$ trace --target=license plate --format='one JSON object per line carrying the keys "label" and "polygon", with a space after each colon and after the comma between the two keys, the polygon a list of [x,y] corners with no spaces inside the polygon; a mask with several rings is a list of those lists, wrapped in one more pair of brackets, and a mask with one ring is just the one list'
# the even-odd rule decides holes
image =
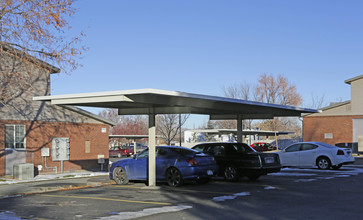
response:
{"label": "license plate", "polygon": [[274,157],[266,157],[265,159],[265,163],[274,163],[275,162]]}
{"label": "license plate", "polygon": [[207,170],[207,174],[209,175],[213,175],[213,171],[211,170]]}

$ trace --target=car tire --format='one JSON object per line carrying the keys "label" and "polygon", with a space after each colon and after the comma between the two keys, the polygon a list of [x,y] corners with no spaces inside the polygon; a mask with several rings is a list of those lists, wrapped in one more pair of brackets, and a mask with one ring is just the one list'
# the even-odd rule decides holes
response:
{"label": "car tire", "polygon": [[330,168],[331,167],[331,163],[329,159],[330,158],[324,157],[319,157],[317,160],[317,165],[319,169],[326,170]]}
{"label": "car tire", "polygon": [[177,168],[173,167],[170,167],[166,172],[166,180],[169,186],[176,187],[181,186],[183,184],[183,180],[182,176],[180,172]]}
{"label": "car tire", "polygon": [[120,185],[124,185],[128,184],[129,181],[127,177],[126,171],[121,167],[116,167],[113,172],[113,178],[116,183],[116,184]]}
{"label": "car tire", "polygon": [[248,175],[247,178],[248,176],[249,180],[253,180],[253,181],[258,179],[260,176],[261,175]]}
{"label": "car tire", "polygon": [[343,166],[341,165],[335,165],[337,166],[332,166],[332,169],[337,170],[338,170]]}
{"label": "car tire", "polygon": [[235,166],[231,165],[228,165],[224,170],[224,178],[228,181],[233,182],[238,180],[239,179],[239,175],[238,171]]}

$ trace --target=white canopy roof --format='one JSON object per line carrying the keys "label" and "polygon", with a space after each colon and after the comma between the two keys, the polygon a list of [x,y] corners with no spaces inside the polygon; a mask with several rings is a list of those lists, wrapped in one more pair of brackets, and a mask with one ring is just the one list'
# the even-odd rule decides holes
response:
{"label": "white canopy roof", "polygon": [[125,90],[105,92],[87,93],[63,95],[45,96],[34,97],[33,100],[44,101],[49,101],[53,104],[64,105],[70,105],[109,108],[119,108],[119,115],[162,114],[204,114],[209,115],[211,120],[228,120],[237,119],[237,115],[240,115],[241,119],[270,119],[274,117],[293,116],[300,116],[304,113],[317,113],[317,110],[297,107],[272,104],[221,97],[181,92],[152,89],[137,89],[135,90]]}
{"label": "white canopy roof", "polygon": [[304,113],[314,113],[318,112],[317,110],[272,104],[220,97],[195,94],[182,92],[151,89],[141,89],[139,90],[125,90],[109,92],[88,93],[80,94],[61,95],[34,97],[33,100],[42,101],[49,101],[53,104],[111,108],[118,108],[119,115],[131,115],[144,114],[149,115],[149,158],[148,162],[149,180],[149,186],[154,187],[156,183],[155,134],[156,136],[155,123],[155,114],[208,114],[212,120],[221,119],[237,119],[237,141],[242,143],[242,119],[267,119],[279,116],[300,116]]}

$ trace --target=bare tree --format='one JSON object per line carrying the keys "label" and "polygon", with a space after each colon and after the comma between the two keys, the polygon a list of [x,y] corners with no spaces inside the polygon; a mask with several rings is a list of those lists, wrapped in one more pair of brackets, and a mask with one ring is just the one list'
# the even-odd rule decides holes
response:
{"label": "bare tree", "polygon": [[[298,106],[302,103],[302,99],[300,95],[297,91],[296,86],[288,82],[287,78],[280,75],[277,76],[277,78],[271,75],[263,74],[258,81],[258,85],[255,87],[255,91],[258,102],[259,101],[272,104],[288,105],[293,106]],[[286,122],[287,119],[282,120],[281,118],[275,118],[271,120],[266,120],[259,125],[263,128],[267,130],[273,130],[288,129],[289,122]],[[295,120],[294,118],[289,120]]]}
{"label": "bare tree", "polygon": [[[254,92],[252,95],[252,89],[251,85],[246,82],[243,83],[240,83],[236,84],[226,87],[223,88],[224,92],[224,96],[231,98],[237,99],[248,100],[255,100]],[[220,120],[215,123],[216,128],[233,128],[233,129],[237,128],[237,124],[235,120]],[[253,120],[244,120],[243,123],[243,127],[246,129],[252,129],[252,126]]]}
{"label": "bare tree", "polygon": [[98,115],[105,118],[117,123],[116,125],[111,128],[110,129],[110,134],[117,135],[142,135],[147,134],[147,121],[145,117],[139,115],[133,116],[122,116],[118,115],[118,111],[119,110],[110,108],[111,109],[105,109],[101,111]]}
{"label": "bare tree", "polygon": [[118,114],[118,110],[113,108],[107,108],[109,109],[105,109],[98,113],[98,115],[102,117],[110,120],[116,123],[118,123],[120,120],[120,116]]}
{"label": "bare tree", "polygon": [[207,124],[204,127],[204,128],[209,129],[235,129],[237,128],[237,124],[235,120],[208,120]]}
{"label": "bare tree", "polygon": [[223,87],[224,96],[235,99],[252,100],[251,87],[251,85],[246,82],[242,83],[240,83],[232,85],[227,87]]}
{"label": "bare tree", "polygon": [[[78,60],[85,48],[79,45],[81,39],[85,34],[81,32],[78,36],[67,38],[65,32],[72,29],[67,20],[77,12],[72,5],[74,0],[0,0],[0,49],[1,53],[0,62],[0,98],[2,105],[6,105],[8,101],[22,93],[33,88],[30,79],[34,79],[34,66],[41,67],[46,71],[51,72],[59,72],[59,70],[54,70],[52,66],[43,65],[42,61],[59,67],[66,72],[70,72],[79,66]],[[2,88],[16,88],[19,90],[15,94]]]}
{"label": "bare tree", "polygon": [[[262,74],[259,78],[258,83],[254,86],[245,82],[239,84],[235,84],[228,87],[224,87],[223,90],[225,96],[231,98],[236,98],[246,100],[258,101],[266,103],[274,104],[287,105],[297,106],[301,104],[302,100],[301,96],[297,92],[296,86],[288,82],[287,78],[280,75],[276,77],[272,75]],[[296,130],[296,126],[290,126],[296,124],[293,119],[286,119],[276,118],[272,120],[265,120],[257,122],[257,126],[265,130],[270,130],[289,129]],[[236,128],[236,122],[234,121],[230,122],[226,121],[220,121],[213,124],[217,128],[227,128],[224,126],[229,126],[228,128]],[[253,125],[253,120],[244,120],[243,127],[247,129],[252,129]]]}
{"label": "bare tree", "polygon": [[316,95],[312,93],[311,96],[311,102],[312,100],[310,107],[311,108],[315,109],[319,109],[325,106],[327,106],[327,104],[325,98],[325,94],[320,95],[322,96]]}
{"label": "bare tree", "polygon": [[157,119],[156,127],[157,131],[161,136],[161,137],[169,146],[171,143],[177,136],[180,131],[181,128],[185,123],[189,117],[189,114],[184,115],[181,115],[181,120],[179,123],[179,114],[165,114],[161,115],[158,115],[156,121]]}
{"label": "bare tree", "polygon": [[[105,118],[117,123],[116,124],[115,126],[109,128],[109,133],[113,135],[143,135],[147,134],[147,121],[145,117],[139,115],[133,116],[126,116],[122,115],[122,116],[118,115],[118,110],[116,109],[108,108],[110,109],[105,109],[101,111],[98,115]],[[130,143],[131,141],[130,139],[122,138],[113,138],[109,140],[111,141],[109,142],[123,143]],[[143,139],[138,139],[137,142],[143,142],[146,140],[142,138]]]}
{"label": "bare tree", "polygon": [[280,75],[276,78],[272,75],[263,74],[258,81],[257,87],[255,87],[255,91],[258,102],[259,101],[267,103],[285,105],[297,106],[301,104],[302,100],[301,96],[297,92],[297,90],[295,85],[290,84],[286,78]]}

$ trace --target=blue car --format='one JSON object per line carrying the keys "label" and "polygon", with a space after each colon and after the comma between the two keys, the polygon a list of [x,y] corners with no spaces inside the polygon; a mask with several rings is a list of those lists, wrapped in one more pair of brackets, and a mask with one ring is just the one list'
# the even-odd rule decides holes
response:
{"label": "blue car", "polygon": [[[167,182],[169,185],[174,187],[182,185],[185,180],[195,180],[201,182],[207,182],[213,176],[217,174],[218,168],[213,156],[208,155],[185,147],[169,146],[156,146],[156,180],[160,182]],[[147,180],[148,166],[148,158],[149,152],[147,148],[145,150],[131,158],[118,160],[111,165],[109,176],[113,180],[118,184],[127,184],[131,180]]]}

